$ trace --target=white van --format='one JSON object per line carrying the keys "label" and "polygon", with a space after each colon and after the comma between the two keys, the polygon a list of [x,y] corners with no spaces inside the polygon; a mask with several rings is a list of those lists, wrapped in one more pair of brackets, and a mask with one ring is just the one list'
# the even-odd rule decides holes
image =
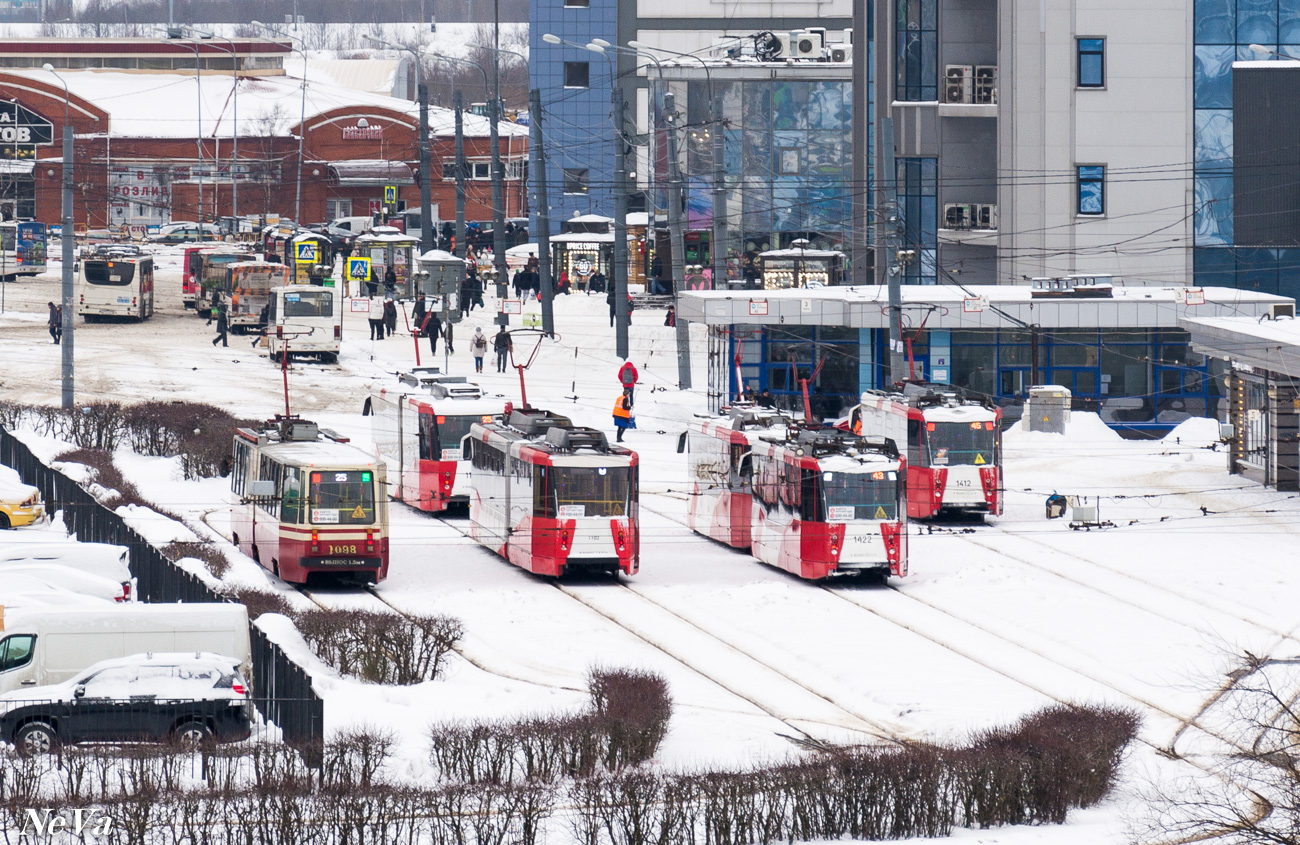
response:
{"label": "white van", "polygon": [[336,218],[330,222],[329,226],[345,229],[356,235],[363,234],[370,231],[373,226],[373,218],[370,216],[349,216]]}
{"label": "white van", "polygon": [[318,356],[324,362],[337,362],[341,341],[342,317],[341,297],[336,295],[335,289],[308,285],[291,285],[271,288],[268,299],[267,340],[269,354],[272,361],[279,362],[282,355],[287,353],[289,357],[307,355]]}
{"label": "white van", "polygon": [[18,609],[0,612],[0,694],[30,687],[61,683],[98,661],[149,652],[214,652],[238,658],[245,678],[251,673],[251,651],[247,612],[243,605],[230,603],[197,603],[193,604],[132,604],[106,605],[102,608]]}

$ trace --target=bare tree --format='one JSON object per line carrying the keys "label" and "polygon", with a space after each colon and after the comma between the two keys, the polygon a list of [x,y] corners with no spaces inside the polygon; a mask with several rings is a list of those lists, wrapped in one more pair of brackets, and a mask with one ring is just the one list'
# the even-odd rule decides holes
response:
{"label": "bare tree", "polygon": [[1224,712],[1204,715],[1222,726],[1216,732],[1226,743],[1203,769],[1204,776],[1155,785],[1151,789],[1151,814],[1137,823],[1139,840],[1156,843],[1213,840],[1231,845],[1291,845],[1300,841],[1300,693],[1300,658],[1282,659],[1261,658],[1247,653],[1241,668],[1232,673],[1232,685],[1217,709]]}

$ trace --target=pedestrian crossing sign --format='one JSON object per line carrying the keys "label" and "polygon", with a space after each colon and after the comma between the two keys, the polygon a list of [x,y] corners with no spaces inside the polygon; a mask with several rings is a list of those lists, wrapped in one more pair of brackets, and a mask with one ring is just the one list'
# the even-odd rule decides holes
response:
{"label": "pedestrian crossing sign", "polygon": [[317,261],[317,246],[316,242],[307,241],[295,243],[295,257],[296,263],[303,264],[315,264]]}
{"label": "pedestrian crossing sign", "polygon": [[347,266],[346,271],[348,280],[362,282],[368,281],[370,276],[370,259],[363,257],[349,257],[347,260]]}
{"label": "pedestrian crossing sign", "polygon": [[384,186],[384,203],[390,206],[394,206],[397,201],[397,186]]}

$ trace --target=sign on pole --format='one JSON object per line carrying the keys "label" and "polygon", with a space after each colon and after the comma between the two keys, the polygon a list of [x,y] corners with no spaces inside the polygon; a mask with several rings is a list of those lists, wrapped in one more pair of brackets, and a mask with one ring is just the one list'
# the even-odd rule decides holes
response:
{"label": "sign on pole", "polygon": [[370,276],[370,269],[371,259],[364,257],[350,257],[347,259],[346,276],[349,281],[365,282],[369,280]]}
{"label": "sign on pole", "polygon": [[505,314],[522,314],[522,304],[521,300],[501,300],[500,305],[500,313]]}
{"label": "sign on pole", "polygon": [[315,242],[309,241],[295,243],[295,262],[301,264],[315,264],[317,260],[317,246]]}
{"label": "sign on pole", "polygon": [[384,204],[390,206],[395,206],[397,199],[397,186],[384,186]]}
{"label": "sign on pole", "polygon": [[963,301],[963,311],[966,313],[980,313],[986,310],[989,305],[989,300],[987,296],[980,296],[976,297],[966,297]]}

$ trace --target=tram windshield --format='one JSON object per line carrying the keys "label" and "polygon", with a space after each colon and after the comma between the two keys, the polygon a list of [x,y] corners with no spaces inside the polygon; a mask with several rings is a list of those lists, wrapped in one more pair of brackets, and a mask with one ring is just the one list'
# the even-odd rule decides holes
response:
{"label": "tram windshield", "polygon": [[283,313],[285,318],[331,318],[333,314],[333,291],[307,288],[309,289],[284,294],[284,308]]}
{"label": "tram windshield", "polygon": [[84,279],[91,285],[122,286],[130,285],[134,278],[135,267],[133,263],[121,261],[91,260],[86,260],[83,265]]}
{"label": "tram windshield", "polygon": [[488,415],[438,415],[436,419],[439,444],[443,450],[459,450],[464,437],[469,434],[472,426],[476,423],[486,424],[492,422],[492,417]]}
{"label": "tram windshield", "polygon": [[826,521],[839,522],[855,519],[870,520],[893,520],[897,518],[898,500],[898,475],[896,471],[879,470],[855,472],[821,472],[820,483]]}
{"label": "tram windshield", "polygon": [[585,467],[562,466],[548,468],[549,486],[555,516],[560,518],[595,517],[616,517],[628,515],[630,503],[635,502],[635,491],[633,487],[633,471],[631,467]]}
{"label": "tram windshield", "polygon": [[373,473],[369,471],[338,471],[323,470],[311,472],[308,503],[311,524],[373,524],[376,518]]}
{"label": "tram windshield", "polygon": [[925,466],[974,465],[978,466],[995,465],[997,460],[997,436],[996,423],[992,421],[971,422],[927,422],[926,427],[926,442]]}

